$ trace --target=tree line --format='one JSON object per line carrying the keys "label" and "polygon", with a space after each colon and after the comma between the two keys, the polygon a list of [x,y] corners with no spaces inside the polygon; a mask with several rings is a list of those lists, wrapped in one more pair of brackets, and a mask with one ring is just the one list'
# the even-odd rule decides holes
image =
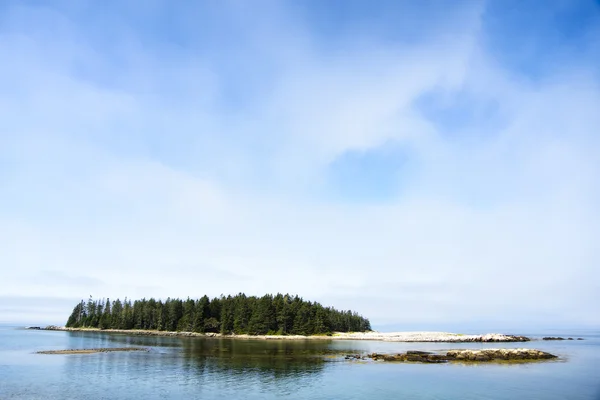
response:
{"label": "tree line", "polygon": [[261,297],[249,296],[241,293],[234,296],[223,296],[211,299],[206,295],[196,300],[188,298],[185,300],[168,298],[164,301],[151,298],[132,301],[125,298],[125,301],[108,299],[94,300],[91,296],[87,302],[82,301],[75,306],[67,322],[66,327],[90,327],[104,329],[136,329],[165,331],[208,332],[227,334],[247,334],[302,335],[325,334],[333,332],[371,331],[369,320],[352,311],[340,311],[330,307],[324,307],[319,302],[304,301],[302,297],[278,294],[274,296],[269,294]]}

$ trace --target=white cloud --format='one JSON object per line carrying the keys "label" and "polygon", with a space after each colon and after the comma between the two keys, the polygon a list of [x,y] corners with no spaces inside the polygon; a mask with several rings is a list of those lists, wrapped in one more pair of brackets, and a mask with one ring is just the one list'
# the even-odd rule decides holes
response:
{"label": "white cloud", "polygon": [[[360,43],[326,56],[318,51],[301,25],[289,27],[291,34],[270,37],[269,28],[248,41],[261,39],[277,72],[265,82],[267,90],[251,104],[234,111],[220,99],[223,82],[209,62],[182,49],[168,63],[132,44],[131,61],[112,85],[86,79],[72,70],[74,59],[107,61],[83,39],[67,45],[37,33],[23,36],[4,35],[0,52],[2,60],[20,49],[13,62],[0,67],[3,82],[12,89],[0,95],[0,154],[9,164],[0,170],[0,231],[2,276],[0,291],[6,296],[32,296],[56,298],[180,296],[229,293],[294,292],[344,308],[352,306],[379,323],[408,322],[444,324],[459,320],[540,321],[551,318],[561,324],[599,324],[593,305],[598,302],[598,251],[592,239],[600,233],[597,149],[600,101],[597,80],[578,66],[572,72],[533,84],[519,79],[496,63],[480,39],[480,8],[476,8],[455,27],[450,25],[419,45]],[[418,179],[404,185],[401,196],[384,204],[334,201],[321,199],[315,187],[327,185],[324,170],[345,151],[382,147],[390,140],[410,147],[417,160]],[[492,132],[477,132],[487,126],[471,125],[460,138],[427,118],[416,105],[423,95],[434,94],[451,107],[456,92],[498,104],[502,121]],[[292,34],[297,48],[283,47]],[[55,275],[52,286],[44,283],[49,273]]]}

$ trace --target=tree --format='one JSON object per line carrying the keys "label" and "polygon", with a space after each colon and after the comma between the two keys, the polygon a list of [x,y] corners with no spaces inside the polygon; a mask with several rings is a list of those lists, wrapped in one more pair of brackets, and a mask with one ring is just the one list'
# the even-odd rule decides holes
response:
{"label": "tree", "polygon": [[274,296],[268,294],[258,298],[240,293],[234,296],[222,296],[210,300],[206,295],[195,301],[189,297],[185,300],[168,298],[165,302],[151,298],[132,301],[126,298],[122,302],[118,299],[112,302],[108,299],[94,301],[91,295],[86,304],[83,300],[75,306],[66,323],[67,327],[83,327],[154,330],[207,332],[265,334],[301,334],[306,335],[328,333],[334,331],[365,331],[371,329],[369,320],[350,310],[339,311],[331,307],[323,307],[321,304],[303,300],[302,297],[278,294]]}
{"label": "tree", "polygon": [[245,294],[241,293],[235,297],[234,302],[234,333],[239,334],[247,333],[248,324],[251,314],[249,306],[249,301]]}
{"label": "tree", "polygon": [[294,334],[305,335],[309,335],[314,333],[314,328],[313,324],[311,320],[311,314],[310,309],[307,303],[302,303],[299,307],[298,311],[294,320],[293,331]]}
{"label": "tree", "polygon": [[270,330],[273,334],[277,329],[274,306],[273,308],[273,299],[271,295],[266,295],[259,299],[255,302],[255,306],[248,324],[248,333],[253,334],[267,334]]}
{"label": "tree", "polygon": [[195,310],[196,306],[194,301],[188,297],[186,301],[182,304],[182,316],[178,322],[178,326],[177,331],[186,331],[190,332],[194,330],[194,320]]}
{"label": "tree", "polygon": [[233,332],[234,328],[234,315],[233,311],[234,303],[232,297],[228,296],[227,298],[222,298],[221,301],[222,306],[221,309],[221,325],[220,332],[223,334],[228,334]]}
{"label": "tree", "polygon": [[77,328],[81,326],[82,320],[84,316],[84,311],[85,305],[83,301],[83,300],[75,306],[66,324],[66,327],[70,327]]}
{"label": "tree", "polygon": [[111,315],[111,321],[110,328],[117,329],[121,329],[121,316],[123,312],[123,306],[122,302],[118,299],[117,299],[113,302],[112,306]]}
{"label": "tree", "polygon": [[111,327],[112,321],[111,306],[110,299],[107,298],[102,314],[99,320],[98,327],[101,329],[106,329]]}

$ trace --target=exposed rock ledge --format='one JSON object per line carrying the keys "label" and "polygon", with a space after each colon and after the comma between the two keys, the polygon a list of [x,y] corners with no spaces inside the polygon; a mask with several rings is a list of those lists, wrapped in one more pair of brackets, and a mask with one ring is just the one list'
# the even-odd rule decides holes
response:
{"label": "exposed rock ledge", "polygon": [[495,333],[471,335],[443,332],[391,332],[387,333],[375,332],[358,333],[336,333],[334,337],[352,340],[374,340],[400,342],[492,342],[523,342],[530,341],[530,338],[524,336],[508,335]]}
{"label": "exposed rock ledge", "polygon": [[[408,351],[405,353],[393,354],[395,355],[374,353],[367,356],[375,360],[409,362],[436,363],[442,363],[452,361],[475,362],[506,361],[525,361],[544,360],[557,358],[557,356],[539,350],[522,348],[520,349],[492,349],[470,350],[453,350],[449,351],[444,354],[437,354],[429,352],[419,351]],[[346,359],[353,358],[357,358],[357,356],[346,356]]]}

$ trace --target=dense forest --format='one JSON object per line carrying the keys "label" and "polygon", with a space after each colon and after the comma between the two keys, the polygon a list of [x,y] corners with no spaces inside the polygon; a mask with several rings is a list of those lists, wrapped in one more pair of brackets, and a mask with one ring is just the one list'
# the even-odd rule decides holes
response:
{"label": "dense forest", "polygon": [[369,321],[353,311],[339,311],[331,307],[325,307],[317,302],[306,301],[299,297],[279,294],[259,297],[249,296],[241,293],[235,296],[223,296],[211,299],[205,295],[197,300],[189,299],[184,300],[167,298],[166,301],[152,299],[132,300],[113,300],[107,299],[82,301],[75,306],[67,322],[66,327],[91,327],[103,329],[136,329],[169,331],[204,332],[245,334],[308,335],[336,332],[365,331],[371,330]]}

